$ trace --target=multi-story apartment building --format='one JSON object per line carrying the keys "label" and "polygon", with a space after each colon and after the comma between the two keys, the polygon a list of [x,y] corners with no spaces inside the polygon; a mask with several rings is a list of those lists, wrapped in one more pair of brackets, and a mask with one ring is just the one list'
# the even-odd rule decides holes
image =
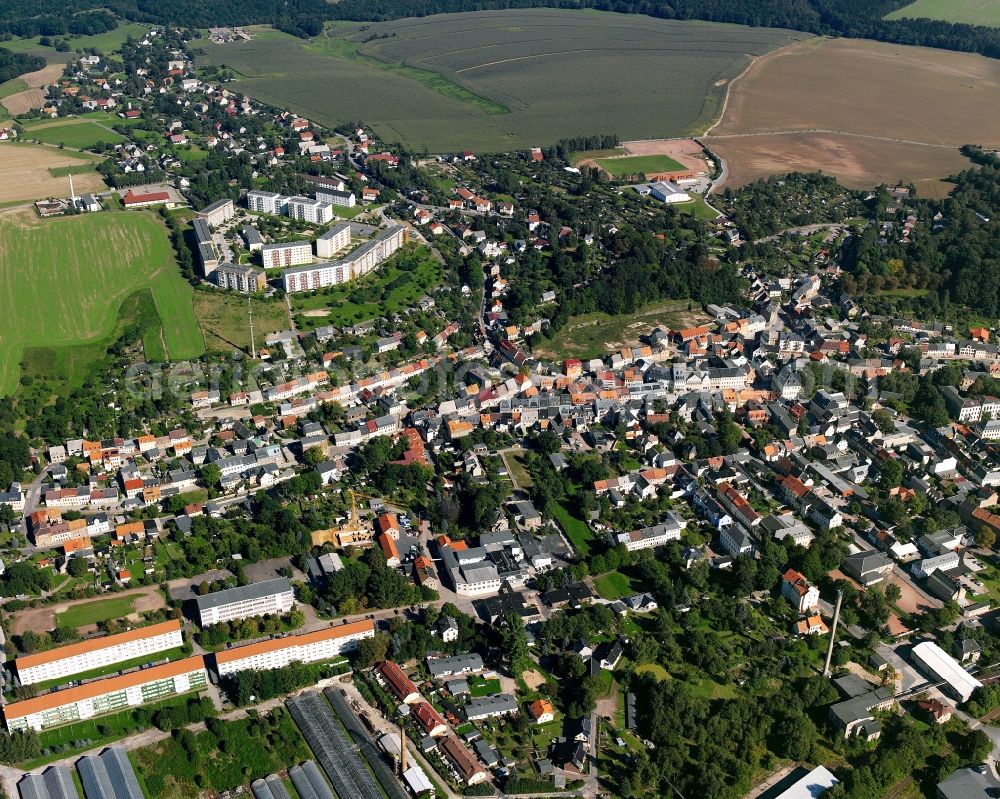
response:
{"label": "multi-story apartment building", "polygon": [[27,685],[54,680],[138,658],[154,659],[157,654],[184,645],[180,622],[175,619],[118,634],[82,641],[62,647],[17,658],[14,663],[21,685]]}
{"label": "multi-story apartment building", "polygon": [[316,239],[316,256],[322,258],[330,258],[350,245],[351,237],[351,226],[347,223],[338,223]]}
{"label": "multi-story apartment building", "polygon": [[248,265],[241,264],[223,263],[218,266],[214,273],[216,282],[219,287],[243,293],[251,293],[263,290],[266,286],[266,276],[264,271]]}
{"label": "multi-story apartment building", "polygon": [[406,240],[406,233],[402,226],[393,224],[340,260],[284,270],[282,274],[285,292],[306,291],[342,283],[369,273],[403,246]]}
{"label": "multi-story apartment building", "polygon": [[327,202],[300,196],[287,197],[285,213],[291,218],[311,223],[326,224],[333,220],[332,204]]}
{"label": "multi-story apartment building", "polygon": [[313,258],[311,245],[309,241],[297,241],[268,244],[263,246],[261,250],[262,263],[265,268],[282,268],[311,263]]}
{"label": "multi-story apartment building", "polygon": [[266,615],[271,614],[280,615],[290,612],[294,604],[294,597],[291,583],[286,578],[277,578],[217,592],[195,598],[201,626],[206,626],[232,620]]}
{"label": "multi-story apartment building", "polygon": [[203,656],[194,656],[188,658],[118,676],[102,679],[17,702],[10,703],[3,707],[4,722],[8,731],[31,729],[36,731],[113,712],[196,690],[206,685],[207,677]]}
{"label": "multi-story apartment building", "polygon": [[220,676],[251,669],[260,670],[282,668],[293,662],[311,663],[330,659],[355,649],[359,640],[373,637],[375,632],[374,621],[363,620],[354,623],[338,625],[308,633],[249,644],[216,653],[214,657],[216,669]]}
{"label": "multi-story apartment building", "polygon": [[316,199],[335,206],[352,207],[356,206],[356,197],[353,192],[316,186]]}
{"label": "multi-story apartment building", "polygon": [[247,193],[246,200],[248,209],[258,213],[265,213],[275,215],[279,215],[285,213],[288,198],[278,193],[274,192],[254,190]]}
{"label": "multi-story apartment building", "polygon": [[231,199],[226,198],[214,202],[198,213],[198,217],[204,220],[212,227],[217,227],[227,221],[235,217],[235,205]]}
{"label": "multi-story apartment building", "polygon": [[624,545],[629,551],[659,547],[673,540],[679,540],[681,533],[685,526],[685,522],[670,511],[667,519],[660,524],[617,535],[617,542]]}

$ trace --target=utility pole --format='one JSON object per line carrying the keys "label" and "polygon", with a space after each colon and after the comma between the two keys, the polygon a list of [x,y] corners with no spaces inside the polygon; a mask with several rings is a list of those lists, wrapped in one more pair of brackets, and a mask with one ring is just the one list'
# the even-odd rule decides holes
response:
{"label": "utility pole", "polygon": [[842,589],[838,589],[831,631],[830,634],[830,639],[823,675],[825,677],[829,677],[831,673],[831,665],[839,619],[843,594]]}
{"label": "utility pole", "polygon": [[256,349],[255,350],[254,332],[252,314],[252,305],[250,296],[248,293],[247,298],[248,307],[249,327],[251,343],[250,356],[251,360],[255,357]]}

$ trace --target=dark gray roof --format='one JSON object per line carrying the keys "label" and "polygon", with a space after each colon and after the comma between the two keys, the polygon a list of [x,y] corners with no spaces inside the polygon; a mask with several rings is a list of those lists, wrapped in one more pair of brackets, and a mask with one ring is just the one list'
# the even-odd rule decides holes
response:
{"label": "dark gray roof", "polygon": [[18,790],[22,799],[81,799],[75,786],[70,768],[63,766],[52,766],[40,775],[27,775],[18,782]]}
{"label": "dark gray roof", "polygon": [[112,747],[104,750],[100,755],[83,757],[78,761],[77,766],[87,799],[144,799],[144,795],[140,787],[133,768],[124,749],[120,747]]}
{"label": "dark gray roof", "polygon": [[205,596],[196,598],[196,604],[199,612],[209,609],[224,606],[232,603],[259,598],[280,593],[287,593],[293,589],[290,583],[285,577],[273,579],[212,593]]}
{"label": "dark gray roof", "polygon": [[1000,796],[1000,782],[989,771],[987,765],[975,768],[961,768],[937,785],[938,794],[941,799],[983,799]]}

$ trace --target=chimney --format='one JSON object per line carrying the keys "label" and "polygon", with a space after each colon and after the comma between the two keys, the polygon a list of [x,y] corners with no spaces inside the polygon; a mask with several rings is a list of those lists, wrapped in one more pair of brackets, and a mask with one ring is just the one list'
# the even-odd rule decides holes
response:
{"label": "chimney", "polygon": [[402,724],[399,728],[400,742],[400,773],[403,774],[407,769],[407,756],[406,737]]}

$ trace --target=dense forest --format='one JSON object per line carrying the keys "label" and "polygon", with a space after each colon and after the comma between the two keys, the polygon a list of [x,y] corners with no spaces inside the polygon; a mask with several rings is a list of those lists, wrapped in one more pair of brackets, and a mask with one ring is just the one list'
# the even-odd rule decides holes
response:
{"label": "dense forest", "polygon": [[229,0],[207,3],[196,0],[65,0],[0,0],[0,32],[18,35],[59,34],[76,31],[44,28],[78,24],[92,15],[72,14],[97,8],[107,9],[124,18],[161,24],[170,22],[191,28],[268,22],[299,36],[317,35],[326,19],[383,20],[450,12],[529,7],[588,8],[625,13],[638,13],[666,19],[694,19],[793,29],[819,34],[874,39],[882,41],[980,53],[1000,58],[1000,29],[922,19],[883,20],[884,15],[906,5],[908,0],[346,0],[331,4],[321,0]]}
{"label": "dense forest", "polygon": [[0,47],[0,83],[13,79],[23,74],[38,70],[45,66],[45,60],[39,57],[21,53],[16,53]]}

